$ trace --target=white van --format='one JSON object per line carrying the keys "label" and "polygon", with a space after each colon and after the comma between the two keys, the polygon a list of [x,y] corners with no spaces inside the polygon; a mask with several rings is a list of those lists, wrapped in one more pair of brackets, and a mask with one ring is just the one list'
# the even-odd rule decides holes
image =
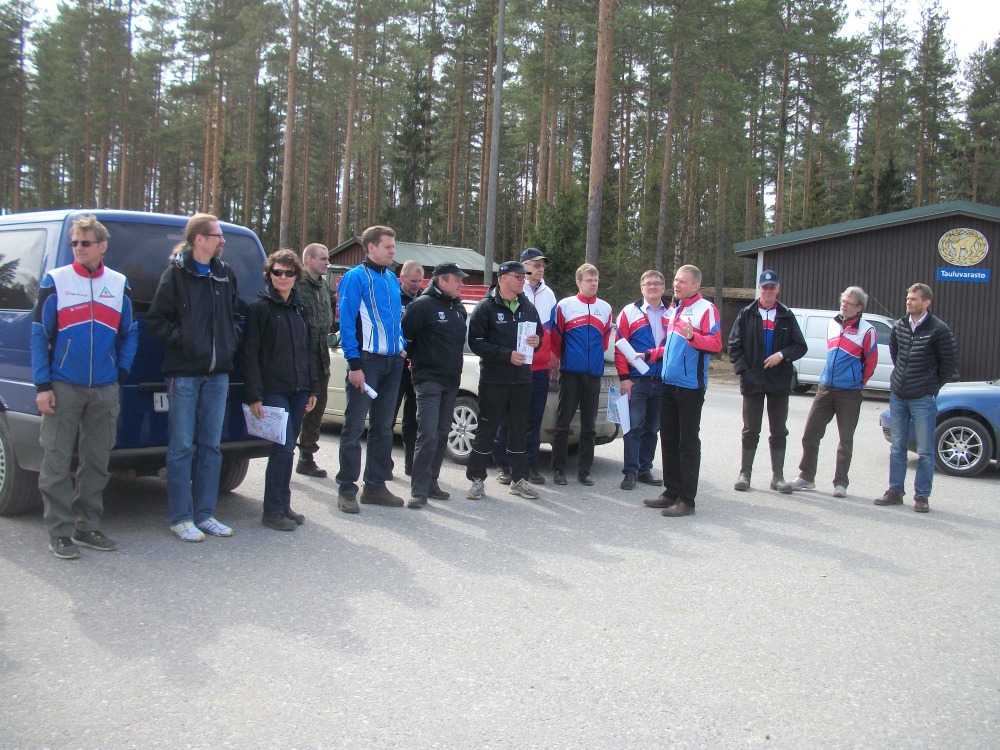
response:
{"label": "white van", "polygon": [[[793,383],[794,390],[801,393],[808,391],[811,386],[819,384],[822,371],[826,363],[827,347],[827,332],[829,321],[840,313],[836,310],[822,310],[791,308],[802,331],[808,347],[807,353],[800,359],[794,362],[795,376]],[[875,371],[866,386],[867,389],[888,391],[890,387],[890,378],[893,366],[889,352],[889,337],[894,320],[884,316],[864,312],[862,317],[874,327],[877,335],[878,361]]]}

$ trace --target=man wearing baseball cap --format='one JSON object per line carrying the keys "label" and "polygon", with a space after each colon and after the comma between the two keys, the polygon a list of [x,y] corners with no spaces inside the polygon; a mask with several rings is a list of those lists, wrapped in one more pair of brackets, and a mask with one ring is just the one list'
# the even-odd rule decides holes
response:
{"label": "man wearing baseball cap", "polygon": [[422,508],[429,500],[447,500],[450,496],[438,483],[462,372],[464,347],[467,333],[466,312],[460,297],[467,274],[454,262],[438,264],[433,270],[430,282],[424,292],[405,308],[402,319],[403,334],[406,339],[413,388],[416,396],[416,414],[417,430],[411,477],[411,494],[407,507],[413,509]]}
{"label": "man wearing baseball cap", "polygon": [[750,486],[753,463],[759,439],[766,400],[770,432],[769,444],[772,470],[770,488],[787,495],[793,491],[792,485],[784,480],[783,471],[786,450],[788,405],[794,371],[791,363],[805,355],[807,346],[797,321],[789,309],[777,301],[780,285],[777,273],[766,269],[760,274],[758,282],[758,298],[739,312],[728,341],[728,350],[735,373],[739,376],[743,405],[742,455],[740,474],[733,488],[738,491],[747,491]]}
{"label": "man wearing baseball cap", "polygon": [[[528,407],[526,445],[526,458],[528,466],[527,480],[533,484],[543,484],[546,479],[537,471],[537,463],[540,455],[541,429],[549,388],[550,374],[555,367],[556,361],[552,359],[550,336],[544,335],[540,348],[535,353],[531,366],[532,378],[531,398]],[[522,291],[536,309],[547,335],[550,331],[557,300],[553,291],[544,281],[547,259],[538,248],[528,247],[521,253],[520,262],[530,274]],[[497,480],[503,484],[509,484],[511,480],[510,467],[507,462],[508,429],[506,423],[502,421],[494,443],[494,461],[497,467]]]}
{"label": "man wearing baseball cap", "polygon": [[467,466],[467,477],[473,482],[466,496],[470,499],[481,499],[485,493],[486,467],[492,456],[494,439],[501,419],[506,418],[508,429],[507,459],[511,469],[510,493],[530,499],[537,499],[538,494],[527,481],[527,463],[525,449],[528,408],[532,383],[531,364],[527,362],[525,353],[518,348],[518,328],[524,324],[534,324],[534,332],[524,338],[524,344],[537,352],[544,335],[544,329],[536,310],[522,290],[529,271],[518,261],[507,261],[500,265],[497,275],[497,282],[477,305],[470,319],[468,339],[471,350],[481,358],[479,397],[480,410],[474,445]]}

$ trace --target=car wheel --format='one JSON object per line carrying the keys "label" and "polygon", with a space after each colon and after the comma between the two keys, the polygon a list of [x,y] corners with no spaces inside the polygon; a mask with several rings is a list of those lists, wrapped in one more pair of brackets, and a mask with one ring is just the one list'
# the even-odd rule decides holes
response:
{"label": "car wheel", "polygon": [[806,393],[810,390],[811,386],[810,384],[800,384],[797,377],[797,373],[793,371],[791,386],[793,392],[802,394]]}
{"label": "car wheel", "polygon": [[41,504],[41,498],[37,486],[38,474],[24,470],[18,464],[5,420],[0,417],[0,515],[9,516],[32,510]]}
{"label": "car wheel", "polygon": [[223,462],[220,473],[219,492],[224,493],[232,492],[243,482],[247,474],[249,466],[249,459],[235,459]]}
{"label": "car wheel", "polygon": [[466,464],[471,453],[478,423],[479,407],[477,399],[469,396],[461,396],[455,400],[452,425],[448,436],[446,452],[448,457],[454,462],[462,465]]}
{"label": "car wheel", "polygon": [[988,431],[980,422],[968,417],[953,417],[940,423],[936,428],[935,455],[937,469],[945,473],[956,476],[975,476],[981,473],[989,464],[993,454],[993,441]]}

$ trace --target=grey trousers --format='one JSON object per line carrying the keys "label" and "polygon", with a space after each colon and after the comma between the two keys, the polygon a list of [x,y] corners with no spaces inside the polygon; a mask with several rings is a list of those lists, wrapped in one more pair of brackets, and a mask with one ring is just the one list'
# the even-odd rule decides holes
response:
{"label": "grey trousers", "polygon": [[[97,530],[103,513],[103,492],[110,475],[108,469],[110,452],[116,442],[117,424],[120,408],[118,384],[92,388],[73,385],[55,380],[52,385],[56,401],[54,414],[42,416],[40,444],[44,451],[38,485],[44,504],[43,520],[52,538],[71,536],[74,528],[81,531]],[[74,448],[78,448],[79,462],[74,481],[71,475],[71,465]]]}

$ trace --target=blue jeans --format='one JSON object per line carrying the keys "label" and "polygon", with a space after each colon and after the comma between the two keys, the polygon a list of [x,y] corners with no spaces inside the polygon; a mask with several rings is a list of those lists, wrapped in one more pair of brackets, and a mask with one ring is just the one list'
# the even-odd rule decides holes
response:
{"label": "blue jeans", "polygon": [[902,399],[890,393],[890,428],[892,435],[889,486],[903,497],[908,456],[907,449],[911,423],[915,432],[918,461],[914,485],[914,496],[930,497],[935,467],[934,444],[937,411],[936,406],[936,397],[931,395],[913,399]]}
{"label": "blue jeans", "polygon": [[288,413],[285,444],[273,443],[265,474],[263,509],[263,516],[282,516],[286,510],[290,509],[290,487],[296,438],[300,431],[309,394],[303,390],[292,394],[266,394],[263,398],[263,405],[284,408]]}
{"label": "blue jeans", "polygon": [[[549,389],[550,375],[548,370],[532,370],[532,386],[528,412],[527,430],[525,447],[526,451],[526,460],[528,468],[536,468],[539,459],[541,436],[541,425],[544,415]],[[504,419],[499,426],[494,443],[493,456],[495,465],[505,467],[509,470],[507,455],[508,431],[506,419]]]}
{"label": "blue jeans", "polygon": [[623,474],[636,476],[641,473],[651,473],[658,439],[660,407],[660,383],[657,377],[641,377],[632,379],[632,387],[629,406],[631,430],[623,436],[624,448],[624,461]]}
{"label": "blue jeans", "polygon": [[219,482],[222,459],[220,444],[225,414],[229,381],[229,373],[220,373],[215,375],[172,377],[166,379],[169,400],[168,423],[169,440],[166,461],[169,520],[170,526],[186,521],[201,522],[213,516],[218,498]]}
{"label": "blue jeans", "polygon": [[361,450],[360,441],[368,418],[368,431],[364,483],[376,490],[385,488],[385,482],[392,476],[392,430],[395,418],[396,400],[404,363],[403,357],[379,355],[361,352],[361,361],[366,383],[379,395],[374,401],[363,391],[352,386],[345,376],[346,405],[339,452],[340,468],[336,478],[341,493],[354,496],[358,491],[357,481],[361,475]]}

